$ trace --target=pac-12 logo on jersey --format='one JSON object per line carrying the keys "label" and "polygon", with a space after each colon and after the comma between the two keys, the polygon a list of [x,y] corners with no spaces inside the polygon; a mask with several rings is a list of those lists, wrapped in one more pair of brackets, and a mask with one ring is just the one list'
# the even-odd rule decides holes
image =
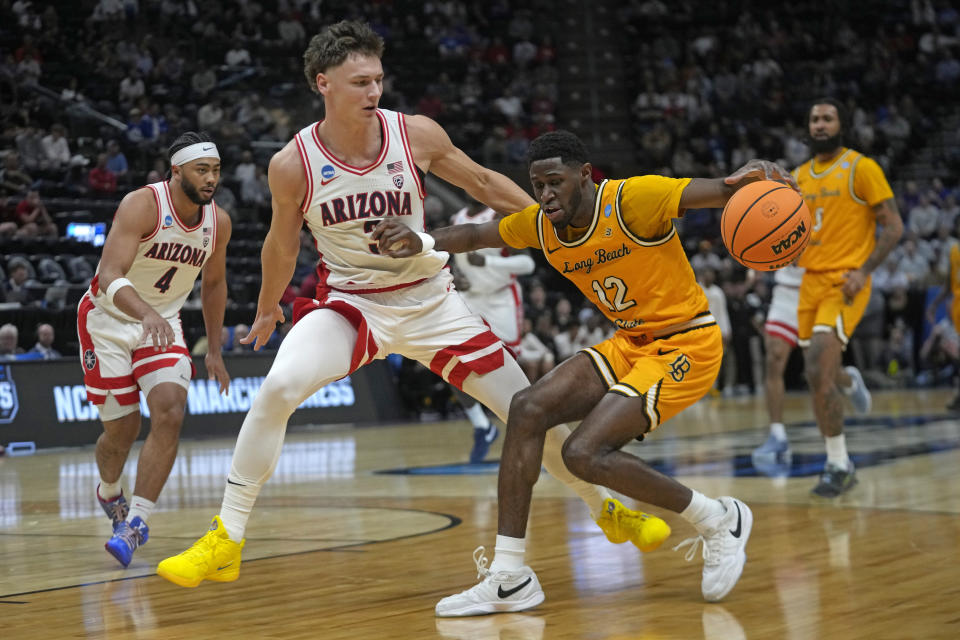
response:
{"label": "pac-12 logo on jersey", "polygon": [[691,364],[685,355],[681,354],[674,361],[671,365],[670,374],[674,381],[681,382],[691,367]]}
{"label": "pac-12 logo on jersey", "polygon": [[12,377],[10,366],[0,366],[0,424],[4,424],[11,423],[16,416],[19,406],[16,385]]}
{"label": "pac-12 logo on jersey", "polygon": [[404,178],[402,174],[398,174],[393,176],[392,180],[397,189],[402,189],[404,182]]}

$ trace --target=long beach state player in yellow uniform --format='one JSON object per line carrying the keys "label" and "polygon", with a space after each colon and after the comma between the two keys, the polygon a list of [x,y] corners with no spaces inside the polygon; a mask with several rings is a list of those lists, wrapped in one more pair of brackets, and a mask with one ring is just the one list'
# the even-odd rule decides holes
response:
{"label": "long beach state player in yellow uniform", "polygon": [[[812,491],[816,495],[831,498],[841,495],[856,484],[855,470],[847,451],[843,429],[843,404],[840,389],[865,388],[856,369],[841,369],[842,354],[869,301],[872,271],[883,262],[900,238],[903,226],[893,194],[881,168],[875,161],[843,145],[845,114],[841,104],[829,97],[813,102],[808,121],[811,149],[815,156],[796,169],[794,174],[814,219],[811,240],[797,263],[806,270],[801,284],[798,307],[798,342],[804,351],[806,377],[812,393],[815,417],[826,442],[827,460],[819,481]],[[882,227],[880,234],[875,234],[878,222]]]}
{"label": "long beach state player in yellow uniform", "polygon": [[534,385],[517,393],[511,402],[499,474],[499,528],[494,559],[489,568],[481,547],[473,554],[482,582],[468,590],[438,602],[437,616],[464,616],[529,609],[543,601],[544,595],[534,571],[524,564],[523,548],[532,489],[539,475],[545,435],[552,426],[570,420],[584,420],[563,446],[563,460],[573,474],[642,501],[679,513],[695,527],[699,535],[677,546],[692,545],[687,557],[691,560],[700,542],[705,543],[702,594],[708,601],[720,600],[733,588],[742,573],[753,517],[748,505],[731,497],[709,498],[664,475],[620,448],[654,429],[701,398],[712,386],[722,359],[722,338],[672,223],[686,208],[721,207],[738,187],[754,178],[780,178],[792,182],[789,174],[772,163],[753,161],[726,179],[674,179],[655,175],[593,183],[585,146],[570,132],[553,132],[534,139],[529,151],[529,171],[537,203],[501,220],[479,225],[464,224],[437,230],[427,239],[387,219],[374,233],[382,251],[398,258],[417,254],[424,239],[449,252],[465,252],[487,247],[541,248],[550,264],[573,282],[619,329],[611,338],[568,359]]}

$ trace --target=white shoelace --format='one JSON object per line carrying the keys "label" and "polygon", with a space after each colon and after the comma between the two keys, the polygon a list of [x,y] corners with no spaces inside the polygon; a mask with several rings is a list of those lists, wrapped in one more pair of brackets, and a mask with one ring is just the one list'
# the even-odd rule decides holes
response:
{"label": "white shoelace", "polygon": [[705,536],[701,534],[695,537],[688,538],[672,548],[675,552],[686,546],[691,546],[684,557],[687,562],[692,561],[701,542],[703,543],[702,554],[705,565],[711,565],[719,563],[721,552],[720,547],[722,543],[721,536]]}
{"label": "white shoelace", "polygon": [[477,579],[484,579],[492,574],[488,568],[489,561],[485,556],[485,546],[478,546],[473,553],[473,558],[475,562],[478,574]]}

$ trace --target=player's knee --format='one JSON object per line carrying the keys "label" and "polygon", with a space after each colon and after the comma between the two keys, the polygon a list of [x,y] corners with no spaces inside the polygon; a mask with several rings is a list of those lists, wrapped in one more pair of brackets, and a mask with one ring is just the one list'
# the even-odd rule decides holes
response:
{"label": "player's knee", "polygon": [[184,406],[178,403],[169,403],[151,409],[151,432],[159,436],[171,437],[175,438],[179,437],[184,415]]}
{"label": "player's knee", "polygon": [[306,397],[301,383],[291,377],[280,375],[267,375],[254,401],[254,406],[250,409],[265,410],[271,413],[284,413],[289,416]]}
{"label": "player's knee", "polygon": [[527,429],[541,428],[547,424],[548,420],[547,409],[532,386],[521,390],[514,395],[508,412],[510,428]]}
{"label": "player's knee", "polygon": [[576,432],[566,440],[562,449],[562,458],[567,469],[576,476],[589,482],[596,481],[601,466],[600,457],[594,447],[582,437],[577,437]]}

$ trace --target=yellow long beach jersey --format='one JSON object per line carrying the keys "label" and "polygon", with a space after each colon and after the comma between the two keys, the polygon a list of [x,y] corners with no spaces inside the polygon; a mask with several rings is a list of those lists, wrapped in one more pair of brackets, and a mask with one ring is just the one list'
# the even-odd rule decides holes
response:
{"label": "yellow long beach jersey", "polygon": [[694,275],[673,224],[673,218],[678,217],[680,195],[690,180],[657,176],[640,176],[622,180],[605,180],[598,187],[593,219],[586,230],[564,230],[562,238],[535,204],[500,221],[500,234],[510,246],[517,248],[536,247],[541,249],[552,266],[570,280],[620,329],[650,339],[663,329],[709,312],[708,302]]}
{"label": "yellow long beach jersey", "polygon": [[843,149],[840,155],[828,165],[820,166],[814,158],[801,165],[793,173],[814,218],[810,242],[797,264],[812,272],[857,269],[865,262],[875,247],[876,219],[872,207],[893,197],[893,193],[879,165],[873,160],[851,149]]}
{"label": "yellow long beach jersey", "polygon": [[951,308],[951,317],[956,329],[960,330],[960,247],[955,244],[951,246],[949,257],[949,268],[950,286],[953,298]]}

